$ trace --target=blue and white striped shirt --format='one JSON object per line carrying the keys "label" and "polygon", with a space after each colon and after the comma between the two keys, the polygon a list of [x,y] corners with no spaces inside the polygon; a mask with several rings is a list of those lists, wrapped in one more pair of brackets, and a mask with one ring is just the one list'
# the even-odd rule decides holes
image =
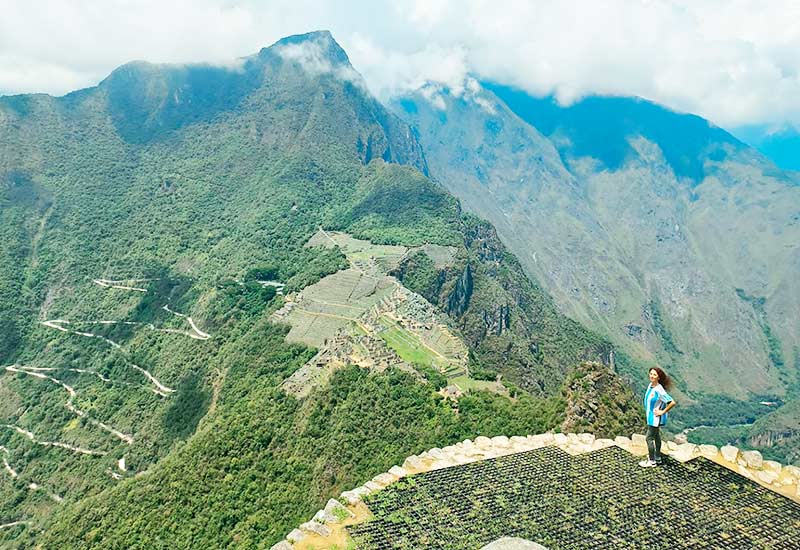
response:
{"label": "blue and white striped shirt", "polygon": [[656,410],[664,409],[667,404],[673,401],[672,397],[665,391],[660,383],[655,386],[649,385],[645,393],[644,400],[644,406],[646,413],[647,423],[649,426],[658,427],[667,424],[667,414],[664,414],[659,417],[654,414]]}

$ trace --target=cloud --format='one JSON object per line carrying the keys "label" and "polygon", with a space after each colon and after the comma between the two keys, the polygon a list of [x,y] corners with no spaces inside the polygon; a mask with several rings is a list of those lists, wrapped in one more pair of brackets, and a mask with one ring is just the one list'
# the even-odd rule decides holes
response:
{"label": "cloud", "polygon": [[345,64],[333,64],[327,52],[330,46],[327,38],[321,37],[314,40],[301,43],[283,44],[277,47],[277,52],[283,59],[296,62],[307,72],[313,75],[326,74],[333,74],[339,79],[353,83],[363,90],[368,91],[367,87],[362,77],[352,66]]}
{"label": "cloud", "polygon": [[44,0],[28,3],[0,0],[0,93],[44,91],[55,94],[96,83],[118,65],[137,58],[155,62],[223,62],[253,53],[284,36],[320,29],[330,29],[372,91],[382,98],[436,81],[457,93],[465,89],[470,74],[518,86],[534,94],[553,94],[566,104],[589,94],[639,95],[679,110],[697,113],[725,127],[749,124],[800,125],[800,4],[794,0],[601,0],[385,0],[329,2],[322,0],[294,0],[290,3],[237,0],[124,0],[60,2]]}

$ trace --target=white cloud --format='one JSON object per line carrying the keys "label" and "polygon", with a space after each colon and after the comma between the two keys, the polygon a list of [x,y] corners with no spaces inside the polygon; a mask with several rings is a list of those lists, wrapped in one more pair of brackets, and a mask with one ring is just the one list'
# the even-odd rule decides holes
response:
{"label": "white cloud", "polygon": [[316,75],[330,73],[342,80],[348,81],[367,91],[367,87],[360,74],[356,72],[352,66],[344,64],[333,64],[326,52],[329,46],[324,42],[325,38],[318,39],[301,43],[283,44],[276,48],[277,53],[284,59],[296,62],[307,72]]}
{"label": "white cloud", "polygon": [[105,2],[0,0],[0,93],[43,91],[60,94],[79,86],[93,85],[119,64],[135,59],[164,62],[207,61],[217,63],[252,53],[286,35],[321,29],[330,29],[373,91],[381,98],[435,80],[461,94],[470,73],[521,87],[536,94],[553,93],[564,103],[592,93],[639,95],[684,111],[698,113],[725,127],[745,124],[800,125],[800,2],[793,0],[512,0],[362,0],[346,2],[295,0],[291,3],[248,0],[110,0]]}

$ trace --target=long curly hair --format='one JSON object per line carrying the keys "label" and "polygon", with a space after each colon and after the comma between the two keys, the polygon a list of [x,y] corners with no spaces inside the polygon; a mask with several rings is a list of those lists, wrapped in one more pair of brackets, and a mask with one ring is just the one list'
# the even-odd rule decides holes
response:
{"label": "long curly hair", "polygon": [[671,389],[672,385],[672,381],[662,368],[654,367],[647,371],[653,370],[657,372],[658,378],[658,383],[662,385],[667,390]]}

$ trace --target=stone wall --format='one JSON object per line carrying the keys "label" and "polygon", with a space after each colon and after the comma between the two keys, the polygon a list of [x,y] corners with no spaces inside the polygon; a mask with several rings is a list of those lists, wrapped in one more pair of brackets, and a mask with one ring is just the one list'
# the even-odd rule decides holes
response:
{"label": "stone wall", "polygon": [[[338,499],[330,499],[324,509],[317,512],[312,519],[290,532],[284,540],[273,546],[271,550],[300,550],[313,547],[333,547],[345,540],[344,526],[363,521],[369,514],[362,501],[364,497],[382,489],[406,476],[553,445],[573,455],[585,453],[615,445],[635,455],[647,455],[645,435],[618,436],[614,439],[597,439],[590,433],[545,433],[536,435],[507,437],[501,436],[490,438],[482,436],[442,448],[434,448],[417,455],[408,456],[401,465],[395,465],[387,472],[377,475],[354,489],[343,492]],[[741,450],[732,446],[725,446],[720,449],[712,445],[697,445],[685,442],[665,441],[661,452],[682,463],[703,456],[800,503],[800,468],[763,459],[758,451]]]}

